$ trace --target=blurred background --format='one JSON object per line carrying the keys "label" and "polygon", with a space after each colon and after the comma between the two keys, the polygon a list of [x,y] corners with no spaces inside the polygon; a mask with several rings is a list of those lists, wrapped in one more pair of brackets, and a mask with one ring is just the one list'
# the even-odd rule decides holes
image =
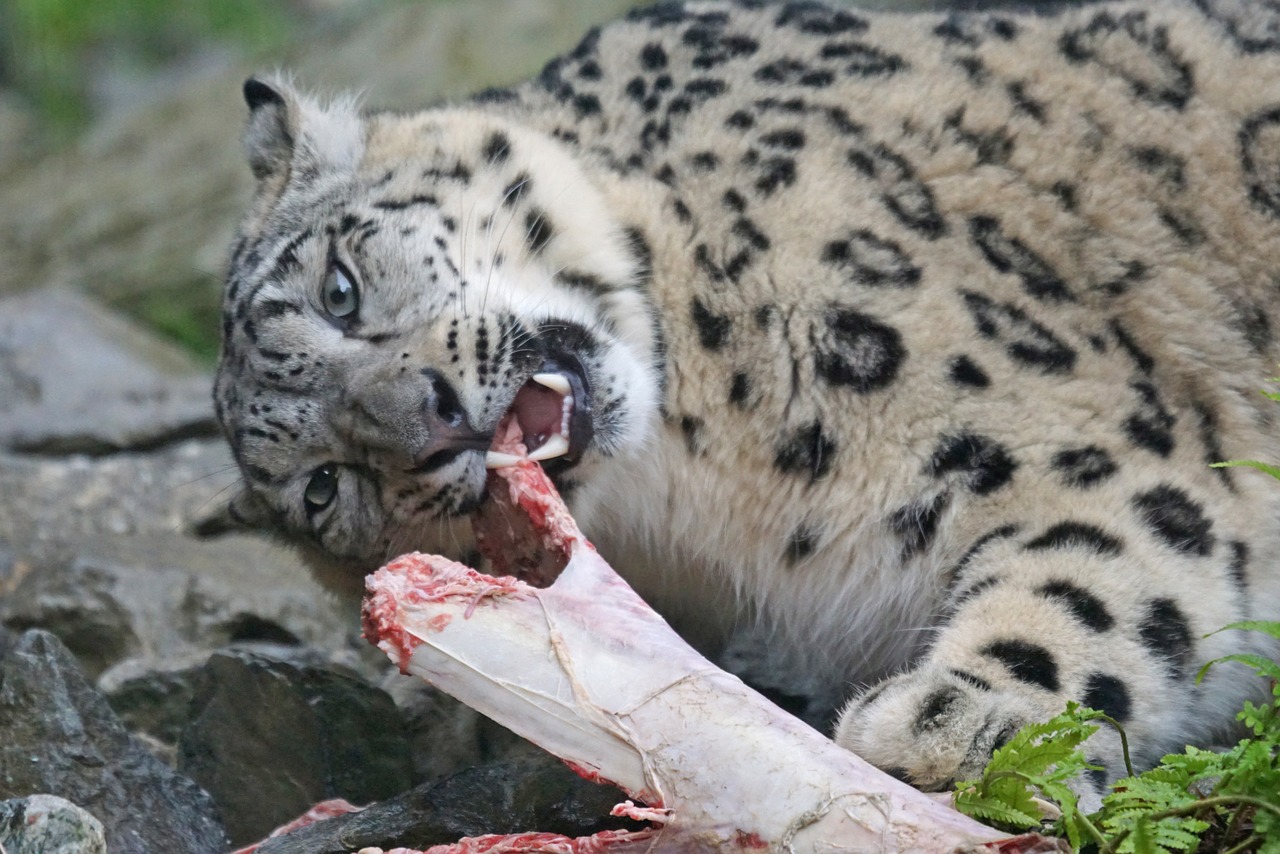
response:
{"label": "blurred background", "polygon": [[[210,365],[216,354],[215,321],[223,253],[248,186],[237,143],[242,114],[238,83],[254,69],[294,69],[303,85],[322,90],[362,88],[373,105],[407,108],[524,78],[577,40],[587,27],[638,3],[625,0],[204,0],[103,0],[0,0],[0,258],[0,294],[53,283],[84,289],[169,337]],[[966,5],[935,0],[867,0],[864,7],[903,9]]]}
{"label": "blurred background", "polygon": [[238,142],[243,113],[238,84],[254,70],[291,69],[305,86],[324,91],[361,87],[370,104],[408,108],[524,77],[578,38],[589,25],[614,16],[629,4],[616,0],[495,0],[392,2],[373,0],[197,0],[175,3],[164,0],[0,0],[0,258],[0,295],[50,284],[83,289],[182,345],[206,365],[216,357],[218,281],[236,215],[249,190]]}

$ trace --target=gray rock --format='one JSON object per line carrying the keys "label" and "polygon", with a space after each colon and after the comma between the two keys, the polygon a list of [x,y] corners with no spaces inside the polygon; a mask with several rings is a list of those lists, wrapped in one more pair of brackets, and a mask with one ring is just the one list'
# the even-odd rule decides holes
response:
{"label": "gray rock", "polygon": [[183,437],[214,434],[215,430],[209,389],[211,381],[185,354],[148,331],[105,310],[86,297],[67,290],[53,289],[0,299],[0,447],[44,453],[101,453],[129,448],[153,447]]}
{"label": "gray rock", "polygon": [[242,533],[200,540],[185,534],[193,522],[220,504],[235,479],[230,454],[221,441],[189,441],[152,452],[61,459],[0,454],[0,558],[0,623],[18,629],[46,627],[63,637],[95,677],[124,659],[140,659],[153,666],[239,641],[310,643],[328,652],[357,649],[364,660],[377,664],[367,672],[381,674],[386,662],[357,639],[360,618],[354,609],[344,612],[326,596],[293,552],[259,536]]}
{"label": "gray rock", "polygon": [[191,719],[180,740],[179,768],[206,788],[216,801],[234,844],[250,843],[301,814],[318,801],[339,796],[359,805],[393,796],[411,786],[412,761],[403,719],[389,696],[348,675],[302,663],[288,662],[241,650],[214,653],[196,683]]}
{"label": "gray rock", "polygon": [[131,733],[145,740],[149,750],[172,767],[177,767],[177,743],[189,716],[195,681],[207,654],[198,651],[190,656],[164,662],[158,668],[153,662],[131,659],[118,664],[100,678],[98,684],[116,714]]}
{"label": "gray rock", "polygon": [[[127,659],[116,664],[99,678],[98,686],[130,732],[145,739],[150,750],[176,769],[178,742],[191,717],[197,684],[205,677],[205,665],[210,653],[204,650],[195,650],[185,655],[169,657],[159,662],[149,658]],[[316,647],[251,641],[236,643],[226,649],[254,653],[300,666],[332,670],[357,676],[369,664],[351,649],[327,650]],[[463,765],[459,763],[449,768],[450,773]]]}
{"label": "gray rock", "polygon": [[0,541],[15,562],[49,558],[64,559],[78,551],[92,552],[102,537],[135,534],[175,534],[183,531],[215,507],[237,480],[228,446],[220,440],[182,442],[148,453],[121,453],[103,457],[38,457],[0,453],[0,525]]}
{"label": "gray rock", "polygon": [[141,659],[145,666],[167,670],[164,664],[242,640],[311,644],[324,649],[343,649],[359,643],[357,614],[341,615],[289,553],[259,538],[240,535],[203,542],[173,533],[137,535],[104,535],[76,547],[84,550],[67,561],[36,562],[0,604],[0,622],[15,630],[44,628],[59,636],[94,678],[125,659]]}
{"label": "gray rock", "polygon": [[537,758],[497,763],[469,769],[440,782],[418,788],[357,813],[336,817],[264,842],[256,854],[343,854],[366,847],[419,849],[488,833],[549,832],[572,837],[589,835],[610,828],[639,827],[633,823],[609,816],[609,809],[626,798],[620,791],[584,781],[557,760],[544,754]]}
{"label": "gray rock", "polygon": [[[37,136],[38,118],[33,107],[11,91],[0,89],[0,181],[31,162],[37,154]],[[4,25],[4,15],[0,12],[0,25]]]}
{"label": "gray rock", "polygon": [[108,847],[113,854],[143,854],[172,851],[187,854],[221,854],[228,845],[209,796],[188,779],[177,774],[143,749],[126,731],[105,701],[80,673],[67,649],[50,633],[34,630],[23,635],[0,667],[0,798],[19,798],[39,793],[53,793],[90,810],[103,824]]}
{"label": "gray rock", "polygon": [[107,573],[94,567],[75,566],[68,572],[31,572],[0,607],[7,627],[19,632],[38,627],[54,633],[77,657],[81,666],[94,678],[112,662],[138,649],[138,639],[130,622],[128,611],[121,602]]}
{"label": "gray rock", "polygon": [[18,562],[11,548],[4,542],[0,540],[0,594],[10,591],[15,583],[18,570]]}
{"label": "gray rock", "polygon": [[0,849],[10,854],[107,854],[103,825],[93,815],[72,803],[56,796],[37,794],[26,798],[0,801]]}

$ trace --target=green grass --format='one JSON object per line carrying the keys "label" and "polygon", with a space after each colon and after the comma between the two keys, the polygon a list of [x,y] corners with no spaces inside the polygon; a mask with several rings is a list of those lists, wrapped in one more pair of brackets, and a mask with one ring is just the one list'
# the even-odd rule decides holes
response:
{"label": "green grass", "polygon": [[250,52],[264,51],[283,42],[291,18],[287,8],[278,3],[247,0],[0,0],[0,37],[4,47],[3,82],[34,104],[54,140],[72,138],[90,118],[88,96],[91,75],[102,56],[120,57],[141,69],[158,69],[212,42],[230,43]]}
{"label": "green grass", "polygon": [[203,276],[199,281],[179,282],[148,290],[122,299],[114,303],[114,307],[130,315],[192,353],[203,365],[212,366],[218,356],[219,339],[221,288],[217,282]]}
{"label": "green grass", "polygon": [[[14,91],[34,107],[41,139],[54,147],[75,139],[91,120],[91,77],[107,56],[114,67],[136,70],[140,76],[158,73],[215,44],[251,55],[263,55],[283,45],[291,29],[301,22],[284,3],[247,0],[0,0],[0,84]],[[115,306],[189,350],[204,364],[213,364],[218,350],[220,286],[215,281],[203,276],[199,280],[178,282],[112,301]]]}

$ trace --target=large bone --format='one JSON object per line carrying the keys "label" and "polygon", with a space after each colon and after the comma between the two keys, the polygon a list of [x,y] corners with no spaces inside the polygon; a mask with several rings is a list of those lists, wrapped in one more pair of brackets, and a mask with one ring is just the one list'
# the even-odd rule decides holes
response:
{"label": "large bone", "polygon": [[531,550],[526,532],[482,529],[481,548],[504,570],[513,560],[546,568],[548,555],[565,566],[553,583],[540,589],[508,576],[489,576],[440,557],[413,554],[399,558],[370,577],[365,608],[365,634],[400,665],[556,755],[589,778],[611,781],[648,807],[627,813],[655,820],[656,830],[612,833],[590,838],[483,837],[431,852],[514,851],[894,851],[909,852],[1057,850],[1057,843],[1035,837],[1008,837],[891,778],[792,717],[694,651],[604,562],[580,531],[539,467],[527,462],[502,471],[508,495],[497,478],[491,482],[496,500],[514,505],[520,513],[506,516],[517,528],[526,516],[536,536]]}

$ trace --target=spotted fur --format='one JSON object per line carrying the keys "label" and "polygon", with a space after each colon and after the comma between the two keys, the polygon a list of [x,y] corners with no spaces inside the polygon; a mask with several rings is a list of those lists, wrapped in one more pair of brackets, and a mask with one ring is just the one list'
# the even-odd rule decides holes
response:
{"label": "spotted fur", "polygon": [[[1122,719],[1140,764],[1186,742],[1222,737],[1241,698],[1262,686],[1224,667],[1193,683],[1201,662],[1254,644],[1239,633],[1205,634],[1238,618],[1280,618],[1279,492],[1261,476],[1206,467],[1221,457],[1280,457],[1272,406],[1254,391],[1280,357],[1275,335],[1280,229],[1280,12],[1235,0],[1104,3],[1035,16],[995,13],[878,16],[813,2],[708,1],[652,5],[595,32],[528,83],[413,114],[362,113],[346,100],[323,107],[280,81],[247,83],[249,160],[260,186],[231,260],[216,403],[247,484],[233,511],[293,534],[331,582],[357,588],[360,572],[405,549],[471,551],[465,518],[483,498],[483,445],[523,382],[547,360],[576,359],[589,382],[595,438],[577,466],[550,466],[586,531],[619,568],[700,645],[813,720],[842,705],[836,740],[916,784],[935,788],[975,771],[1017,727],[1079,699]],[[354,321],[336,317],[323,300],[336,268],[357,281],[361,310]],[[1114,778],[1121,770],[1112,735],[1099,733],[1090,749]],[[336,478],[332,500],[318,507],[307,488],[321,469]]]}

